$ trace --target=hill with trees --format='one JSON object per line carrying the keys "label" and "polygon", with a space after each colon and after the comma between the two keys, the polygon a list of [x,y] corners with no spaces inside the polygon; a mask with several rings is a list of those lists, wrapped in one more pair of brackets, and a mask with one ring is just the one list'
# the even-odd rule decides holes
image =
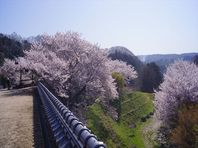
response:
{"label": "hill with trees", "polygon": [[[14,60],[19,57],[23,57],[24,56],[24,52],[30,49],[31,48],[31,44],[26,40],[22,39],[23,38],[15,33],[14,33],[10,35],[5,35],[0,33],[0,66],[2,66],[6,58],[7,59]],[[0,84],[2,84],[4,88],[5,87],[9,85],[7,82],[8,82],[7,78],[1,75],[0,76]]]}
{"label": "hill with trees", "polygon": [[115,47],[111,47],[108,51],[108,58],[109,56],[112,60],[116,60],[115,59],[123,61],[130,65],[132,65],[138,73],[141,72],[143,65],[143,63],[128,49],[124,47],[120,46],[113,46]]}
{"label": "hill with trees", "polygon": [[194,58],[197,54],[198,56],[198,53],[184,53],[182,54],[159,54],[145,55],[141,55],[137,56],[142,62],[147,63],[155,62],[160,68],[162,72],[165,72],[167,66],[177,60],[192,61],[193,61]]}
{"label": "hill with trees", "polygon": [[5,58],[12,59],[12,60],[18,57],[24,56],[24,51],[29,50],[31,45],[27,40],[23,40],[20,36],[15,33],[14,34],[8,35],[0,34],[0,65],[2,65],[4,61]]}
{"label": "hill with trees", "polygon": [[138,73],[138,77],[134,82],[137,89],[146,92],[154,92],[154,89],[157,89],[162,80],[162,75],[158,66],[158,65],[153,62],[151,63],[144,63],[139,60],[137,56],[136,56],[128,49],[124,47],[120,46],[114,46],[116,47],[111,47],[108,52],[108,56],[113,60],[120,60],[125,62],[130,65],[134,66]]}

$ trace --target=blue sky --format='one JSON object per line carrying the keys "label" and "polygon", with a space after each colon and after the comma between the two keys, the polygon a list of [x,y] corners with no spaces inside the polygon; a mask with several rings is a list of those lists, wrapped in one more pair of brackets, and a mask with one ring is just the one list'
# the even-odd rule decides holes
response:
{"label": "blue sky", "polygon": [[198,0],[0,0],[0,33],[10,34],[14,31],[24,37],[33,36],[44,33],[53,34],[58,31],[65,32],[70,30],[81,33],[83,38],[84,38],[92,43],[97,43],[103,48],[108,48],[112,46],[124,46],[131,50],[136,55],[142,54],[165,53],[173,53],[198,52]]}

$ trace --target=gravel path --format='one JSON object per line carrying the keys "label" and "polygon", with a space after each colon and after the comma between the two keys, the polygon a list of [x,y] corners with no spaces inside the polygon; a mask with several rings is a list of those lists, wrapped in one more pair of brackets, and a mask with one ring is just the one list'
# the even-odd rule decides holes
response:
{"label": "gravel path", "polygon": [[33,132],[33,98],[31,94],[32,88],[28,88],[24,89],[3,91],[0,91],[0,148],[29,148],[33,147],[33,139],[34,141]]}

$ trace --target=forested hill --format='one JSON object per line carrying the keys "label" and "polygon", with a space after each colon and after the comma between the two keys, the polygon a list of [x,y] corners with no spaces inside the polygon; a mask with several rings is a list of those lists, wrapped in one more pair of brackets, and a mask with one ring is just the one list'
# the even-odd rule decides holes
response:
{"label": "forested hill", "polygon": [[171,62],[175,60],[182,59],[180,60],[192,61],[195,55],[198,55],[198,53],[185,53],[183,54],[159,54],[145,55],[141,55],[137,57],[141,60],[141,61],[146,63],[155,62],[159,62],[161,61],[163,63],[167,63]]}
{"label": "forested hill", "polygon": [[108,52],[109,53],[109,57],[113,60],[115,60],[115,59],[123,61],[130,65],[134,66],[135,69],[139,72],[140,72],[143,66],[143,63],[128,49],[124,47],[120,46],[114,46],[116,47],[111,47]]}
{"label": "forested hill", "polygon": [[24,56],[24,50],[26,50],[30,49],[31,44],[26,40],[23,40],[22,37],[21,37],[15,33],[14,33],[10,35],[5,35],[0,33],[0,65],[2,65],[4,61],[5,58],[14,59],[16,57]]}
{"label": "forested hill", "polygon": [[142,62],[147,63],[155,62],[161,69],[163,72],[167,66],[172,63],[176,60],[182,60],[189,61],[193,61],[193,60],[196,54],[197,56],[198,54],[198,53],[185,53],[181,54],[161,54],[145,55],[139,55],[138,57]]}

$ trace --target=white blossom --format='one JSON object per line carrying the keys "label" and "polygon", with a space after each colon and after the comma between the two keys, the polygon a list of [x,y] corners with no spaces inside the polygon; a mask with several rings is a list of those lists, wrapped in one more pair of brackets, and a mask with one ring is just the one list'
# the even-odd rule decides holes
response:
{"label": "white blossom", "polygon": [[[27,68],[37,74],[39,78],[47,82],[60,96],[67,97],[72,101],[77,101],[76,99],[80,98],[79,96],[83,95],[83,98],[88,100],[92,99],[92,101],[99,98],[104,101],[114,98],[118,97],[118,94],[115,82],[111,75],[113,71],[114,72],[118,72],[122,74],[127,78],[135,78],[137,74],[132,66],[130,66],[123,62],[119,61],[113,61],[107,58],[107,56],[105,52],[97,46],[93,45],[82,39],[78,33],[66,32],[68,33],[58,33],[53,36],[45,35],[40,36],[40,39],[32,44],[31,50],[25,52],[25,57],[17,59],[22,68]],[[10,64],[12,68],[12,65],[9,60],[9,63],[5,61],[4,68]]]}
{"label": "white blossom", "polygon": [[167,120],[171,118],[175,115],[179,105],[183,103],[189,103],[198,102],[198,68],[195,64],[187,62],[188,61],[178,61],[168,67],[167,71],[164,75],[164,81],[160,86],[160,91],[156,92],[155,95],[155,104],[156,110],[158,117],[162,119],[163,120]]}

